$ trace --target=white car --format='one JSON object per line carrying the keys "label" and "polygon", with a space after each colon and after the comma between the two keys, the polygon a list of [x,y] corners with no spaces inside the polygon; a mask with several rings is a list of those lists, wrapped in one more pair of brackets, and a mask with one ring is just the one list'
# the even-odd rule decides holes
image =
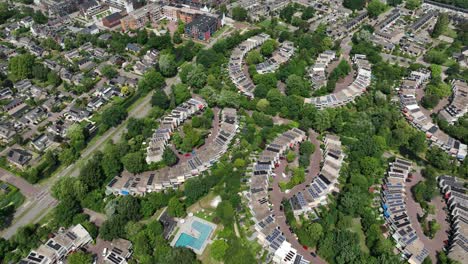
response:
{"label": "white car", "polygon": [[104,247],[102,254],[102,255],[104,258],[107,254],[107,250],[109,249],[105,248]]}

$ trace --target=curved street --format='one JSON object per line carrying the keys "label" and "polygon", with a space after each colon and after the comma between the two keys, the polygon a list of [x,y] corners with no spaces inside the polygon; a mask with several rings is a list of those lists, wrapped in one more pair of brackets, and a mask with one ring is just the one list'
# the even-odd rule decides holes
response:
{"label": "curved street", "polygon": [[428,238],[424,233],[422,229],[421,225],[418,220],[418,216],[423,216],[423,211],[421,207],[414,199],[412,195],[411,188],[424,179],[419,171],[414,173],[412,181],[405,184],[405,189],[407,196],[406,207],[408,216],[409,216],[412,226],[415,230],[417,235],[423,243],[425,247],[429,250],[431,259],[433,263],[437,263],[436,253],[442,251],[444,246],[444,241],[448,239],[448,233],[450,228],[449,224],[446,220],[447,215],[443,208],[445,207],[445,203],[440,196],[436,196],[431,202],[430,204],[435,206],[435,216],[428,219],[436,219],[437,223],[440,224],[441,228],[436,234],[433,239]]}
{"label": "curved street", "polygon": [[289,226],[286,222],[286,218],[284,212],[280,208],[283,199],[288,199],[295,194],[303,189],[312,182],[313,178],[319,174],[320,170],[320,164],[322,157],[322,153],[320,147],[320,143],[317,139],[318,134],[312,130],[309,130],[309,141],[315,145],[315,151],[311,157],[311,163],[309,169],[309,173],[306,174],[306,178],[304,182],[294,187],[286,194],[282,192],[279,186],[279,180],[287,162],[282,159],[280,166],[274,171],[278,171],[272,185],[273,190],[270,193],[270,201],[273,206],[273,210],[275,217],[275,223],[279,226],[281,231],[288,241],[304,258],[312,263],[324,264],[328,263],[318,256],[314,257],[309,253],[313,252],[305,249],[299,242],[295,234],[293,234]]}

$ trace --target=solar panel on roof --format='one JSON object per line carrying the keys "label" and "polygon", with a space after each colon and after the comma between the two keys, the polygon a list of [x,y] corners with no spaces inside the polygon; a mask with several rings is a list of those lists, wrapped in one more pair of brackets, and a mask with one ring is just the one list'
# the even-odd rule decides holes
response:
{"label": "solar panel on roof", "polygon": [[67,232],[66,235],[68,237],[72,240],[76,240],[77,238],[77,237],[74,233],[70,232]]}
{"label": "solar panel on roof", "polygon": [[109,187],[113,187],[113,185],[117,182],[117,178],[116,180],[115,178],[111,180],[108,185]]}

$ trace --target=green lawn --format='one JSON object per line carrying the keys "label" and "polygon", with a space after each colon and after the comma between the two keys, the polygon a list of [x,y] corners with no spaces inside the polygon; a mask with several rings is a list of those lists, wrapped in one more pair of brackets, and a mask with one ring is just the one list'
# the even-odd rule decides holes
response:
{"label": "green lawn", "polygon": [[359,238],[359,242],[361,251],[366,252],[364,253],[369,253],[369,250],[366,245],[365,240],[366,238],[364,232],[363,232],[360,218],[354,218],[352,224],[352,226],[348,229],[351,231],[357,234]]}
{"label": "green lawn", "polygon": [[[24,202],[25,198],[17,188],[12,185],[8,184],[10,192],[6,194],[0,194],[0,208],[4,208],[6,206],[10,205],[14,205],[15,208],[18,208]],[[0,185],[6,184],[7,183],[1,182],[0,181]]]}

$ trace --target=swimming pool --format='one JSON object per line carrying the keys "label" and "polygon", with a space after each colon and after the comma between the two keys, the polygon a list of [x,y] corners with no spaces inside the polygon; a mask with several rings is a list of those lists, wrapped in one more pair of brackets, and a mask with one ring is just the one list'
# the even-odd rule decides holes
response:
{"label": "swimming pool", "polygon": [[195,237],[186,233],[181,233],[175,244],[176,247],[190,247],[196,250],[200,250],[210,235],[212,233],[213,229],[211,226],[201,222],[197,221],[193,221],[191,227],[195,232],[193,232],[199,236]]}

